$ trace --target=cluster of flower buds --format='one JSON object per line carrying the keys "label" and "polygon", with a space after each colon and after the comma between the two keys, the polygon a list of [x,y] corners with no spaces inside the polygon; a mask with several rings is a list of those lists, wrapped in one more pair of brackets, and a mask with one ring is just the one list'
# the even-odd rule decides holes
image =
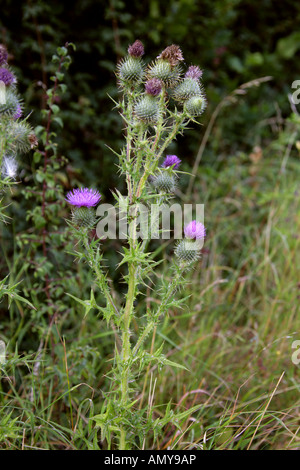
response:
{"label": "cluster of flower buds", "polygon": [[197,117],[201,115],[205,108],[206,102],[200,81],[202,72],[198,66],[191,65],[183,77],[183,68],[181,63],[184,59],[180,46],[173,44],[167,47],[159,54],[155,60],[146,67],[141,59],[144,54],[144,47],[140,40],[136,40],[133,44],[129,46],[127,55],[118,65],[117,70],[117,74],[120,86],[125,89],[133,89],[140,88],[144,84],[143,96],[139,98],[135,104],[134,112],[137,120],[148,125],[156,126],[162,114],[161,104],[159,98],[162,89],[169,89],[170,95],[176,101],[182,105],[185,112],[191,117]]}
{"label": "cluster of flower buds", "polygon": [[205,108],[206,104],[205,98],[200,81],[201,75],[202,77],[202,72],[198,66],[190,66],[185,75],[183,80],[174,88],[173,93],[173,98],[184,105],[185,110],[192,116],[197,116],[201,115]]}
{"label": "cluster of flower buds", "polygon": [[8,64],[8,54],[5,46],[0,44],[0,134],[2,143],[0,159],[1,173],[2,177],[15,178],[17,171],[17,158],[20,153],[24,153],[37,146],[37,141],[32,129],[26,120],[22,120],[23,110],[23,105],[17,91],[17,80],[14,73]]}

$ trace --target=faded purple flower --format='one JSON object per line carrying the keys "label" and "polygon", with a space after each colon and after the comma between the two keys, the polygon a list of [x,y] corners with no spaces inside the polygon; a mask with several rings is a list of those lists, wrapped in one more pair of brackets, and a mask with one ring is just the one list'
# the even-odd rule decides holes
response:
{"label": "faded purple flower", "polygon": [[184,229],[184,233],[186,237],[186,238],[193,239],[203,239],[206,235],[206,230],[203,224],[194,220],[187,224]]}
{"label": "faded purple flower", "polygon": [[178,169],[180,165],[181,161],[176,155],[167,155],[162,165],[163,168],[173,167],[173,169]]}
{"label": "faded purple flower", "polygon": [[0,45],[0,66],[7,63],[8,54],[6,48],[1,43]]}
{"label": "faded purple flower", "polygon": [[159,95],[162,89],[162,85],[160,80],[156,78],[152,78],[147,81],[145,85],[145,89],[146,93],[150,95],[155,96]]}
{"label": "faded purple flower", "polygon": [[74,206],[81,207],[92,207],[96,205],[100,201],[101,197],[100,193],[96,190],[85,188],[81,188],[79,189],[75,189],[67,194],[67,196],[65,200],[70,204]]}
{"label": "faded purple flower", "polygon": [[14,115],[13,114],[13,119],[15,120],[19,119],[22,115],[23,114],[21,105],[19,103],[17,106],[17,109]]}
{"label": "faded purple flower", "polygon": [[184,60],[180,47],[177,45],[172,44],[162,51],[160,55],[156,57],[158,58],[156,59],[160,59],[168,61],[172,67],[173,67],[179,63],[177,62]]}
{"label": "faded purple flower", "polygon": [[16,79],[14,75],[11,71],[4,67],[1,67],[0,70],[0,81],[4,82],[4,83],[6,86],[12,84],[12,83],[16,83]]}
{"label": "faded purple flower", "polygon": [[200,79],[203,73],[202,70],[197,66],[193,66],[193,65],[189,67],[185,75],[186,78],[191,78],[196,80]]}
{"label": "faded purple flower", "polygon": [[138,58],[143,56],[144,54],[144,48],[143,44],[140,40],[136,40],[133,44],[128,47],[128,54],[132,57]]}

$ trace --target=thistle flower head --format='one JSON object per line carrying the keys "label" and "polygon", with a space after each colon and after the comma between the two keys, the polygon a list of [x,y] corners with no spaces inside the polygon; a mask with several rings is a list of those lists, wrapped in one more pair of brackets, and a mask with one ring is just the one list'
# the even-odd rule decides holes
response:
{"label": "thistle flower head", "polygon": [[20,104],[19,98],[18,98],[17,94],[13,92],[9,87],[5,91],[5,98],[4,102],[0,101],[0,115],[3,115],[11,117],[16,113]]}
{"label": "thistle flower head", "polygon": [[133,44],[128,47],[128,54],[132,57],[138,58],[143,56],[144,54],[144,48],[143,44],[140,40],[136,40]]}
{"label": "thistle flower head", "polygon": [[1,67],[0,70],[0,81],[2,81],[6,86],[16,83],[16,78],[14,74],[11,71],[4,67]]}
{"label": "thistle flower head", "polygon": [[177,185],[176,177],[168,172],[164,171],[164,172],[159,173],[152,178],[152,183],[153,181],[154,186],[159,193],[164,193],[171,194],[175,192]]}
{"label": "thistle flower head", "polygon": [[172,67],[173,67],[179,63],[179,61],[185,60],[184,59],[181,50],[179,46],[174,44],[169,46],[161,52],[161,53],[157,58],[157,59],[161,59],[165,61],[168,61]]}
{"label": "thistle flower head", "polygon": [[145,89],[146,93],[152,96],[158,96],[162,89],[162,85],[160,80],[156,78],[151,78],[153,79],[149,79],[145,84]]}
{"label": "thistle flower head", "polygon": [[189,67],[185,75],[186,78],[191,78],[195,80],[199,80],[202,76],[203,73],[201,69],[197,66],[196,66],[193,65]]}
{"label": "thistle flower head", "polygon": [[163,168],[167,168],[171,167],[174,169],[178,169],[180,165],[181,161],[176,155],[167,155],[162,165]]}
{"label": "thistle flower head", "polygon": [[183,263],[186,268],[192,264],[200,258],[201,254],[201,250],[204,238],[206,234],[204,225],[194,220],[185,226],[184,230],[185,238],[178,243],[175,249],[175,254],[179,260]]}
{"label": "thistle flower head", "polygon": [[172,88],[177,85],[180,79],[181,75],[181,69],[180,65],[175,65],[177,66],[172,67],[169,61],[167,61],[160,59],[158,59],[148,67],[147,72],[147,79],[151,79],[155,78],[159,80],[167,87]]}
{"label": "thistle flower head", "polygon": [[21,117],[22,117],[23,112],[22,107],[20,103],[18,103],[17,106],[17,108],[13,116],[13,119],[16,120],[20,118]]}
{"label": "thistle flower head", "polygon": [[133,56],[129,56],[123,60],[121,60],[117,67],[118,71],[118,76],[121,83],[135,84],[139,84],[143,80],[144,72],[143,65],[141,59]]}
{"label": "thistle flower head", "polygon": [[69,192],[66,197],[66,201],[73,206],[80,207],[92,207],[96,206],[99,201],[100,201],[101,197],[100,193],[96,190],[91,189],[87,188],[81,188],[79,189],[73,189],[75,190]]}
{"label": "thistle flower head", "polygon": [[199,82],[189,77],[185,77],[183,81],[182,81],[177,85],[173,91],[173,98],[178,101],[183,102],[194,96],[200,96],[201,94],[201,88]]}
{"label": "thistle flower head", "polygon": [[202,114],[206,106],[206,101],[204,96],[202,95],[194,95],[189,98],[185,103],[185,110],[192,116],[198,116]]}
{"label": "thistle flower head", "polygon": [[25,153],[29,151],[32,147],[31,146],[30,138],[29,137],[32,132],[30,125],[25,121],[20,121],[16,120],[18,121],[13,121],[9,123],[9,125],[7,129],[7,133],[12,142],[11,147],[16,152],[20,152]]}
{"label": "thistle flower head", "polygon": [[147,124],[155,125],[158,121],[161,113],[159,105],[159,100],[148,94],[144,95],[135,105],[134,112],[137,119]]}
{"label": "thistle flower head", "polygon": [[186,238],[194,240],[204,239],[206,232],[205,228],[203,224],[195,220],[194,220],[185,226],[184,231]]}
{"label": "thistle flower head", "polygon": [[0,46],[0,66],[1,66],[7,63],[8,54],[6,48],[1,43]]}

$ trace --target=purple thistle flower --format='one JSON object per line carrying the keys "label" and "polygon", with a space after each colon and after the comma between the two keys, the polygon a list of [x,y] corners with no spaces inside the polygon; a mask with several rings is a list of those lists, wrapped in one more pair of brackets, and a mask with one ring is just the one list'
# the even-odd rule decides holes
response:
{"label": "purple thistle flower", "polygon": [[173,167],[173,169],[178,169],[180,165],[181,161],[176,155],[167,155],[162,165],[163,168]]}
{"label": "purple thistle flower", "polygon": [[136,40],[133,44],[128,47],[128,54],[132,57],[138,58],[143,56],[144,54],[144,48],[143,44],[140,40]]}
{"label": "purple thistle flower", "polygon": [[159,95],[162,89],[162,85],[160,80],[156,78],[152,78],[147,81],[145,85],[145,89],[146,93],[150,95],[155,96]]}
{"label": "purple thistle flower", "polygon": [[197,239],[203,239],[206,235],[206,230],[203,224],[194,220],[187,224],[184,229],[184,233],[186,237],[186,238],[199,240]]}
{"label": "purple thistle flower", "polygon": [[1,67],[0,70],[0,81],[4,82],[5,85],[9,85],[13,83],[16,83],[16,79],[13,73],[6,68],[5,67]]}
{"label": "purple thistle flower", "polygon": [[1,43],[0,45],[0,66],[7,63],[8,55],[6,48]]}
{"label": "purple thistle flower", "polygon": [[14,115],[13,114],[13,119],[15,120],[19,119],[22,115],[23,114],[21,105],[19,103],[17,106],[17,109]]}
{"label": "purple thistle flower", "polygon": [[100,193],[96,190],[85,188],[81,188],[79,189],[75,189],[67,194],[67,196],[65,200],[70,204],[77,207],[92,207],[96,205],[100,201],[101,197]]}
{"label": "purple thistle flower", "polygon": [[197,66],[193,66],[193,65],[189,67],[185,75],[186,78],[191,78],[195,80],[196,80],[200,79],[203,73],[201,69]]}

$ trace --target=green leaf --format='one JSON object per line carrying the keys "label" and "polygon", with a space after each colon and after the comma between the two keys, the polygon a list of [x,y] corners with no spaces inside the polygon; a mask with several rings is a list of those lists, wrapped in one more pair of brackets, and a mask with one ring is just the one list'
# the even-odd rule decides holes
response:
{"label": "green leaf", "polygon": [[276,48],[277,52],[282,58],[287,59],[291,59],[300,48],[300,31],[296,31],[284,38],[282,38],[277,42],[277,46]]}

